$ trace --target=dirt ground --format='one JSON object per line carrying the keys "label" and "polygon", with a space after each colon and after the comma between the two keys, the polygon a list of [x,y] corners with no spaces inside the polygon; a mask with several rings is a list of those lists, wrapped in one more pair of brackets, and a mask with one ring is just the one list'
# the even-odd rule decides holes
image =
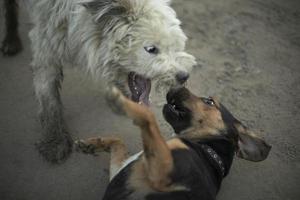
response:
{"label": "dirt ground", "polygon": [[[235,159],[231,172],[223,184],[217,200],[300,200],[300,159],[299,155],[300,145],[300,59],[300,0],[173,0],[173,5],[182,21],[182,26],[189,38],[187,49],[197,58],[198,63],[187,86],[200,95],[216,95],[240,119],[250,127],[259,131],[273,147],[267,160],[259,163],[253,163],[239,159]],[[43,161],[35,149],[33,144],[40,138],[40,128],[36,118],[37,104],[34,97],[30,64],[31,57],[29,40],[27,34],[31,24],[23,10],[21,14],[20,30],[25,50],[15,57],[0,57],[0,165],[0,200],[64,200],[101,199],[108,182],[108,166],[109,156],[105,153],[95,157],[73,153],[70,159],[60,165],[51,165]],[[136,128],[125,118],[114,115],[107,107],[103,99],[103,88],[82,77],[80,72],[66,69],[62,93],[66,118],[74,138],[84,138],[92,136],[114,134],[124,138],[132,154],[140,150],[140,135]],[[162,97],[153,94],[153,107],[167,138],[171,130],[161,117]],[[1,8],[0,38],[3,38],[3,8]]]}

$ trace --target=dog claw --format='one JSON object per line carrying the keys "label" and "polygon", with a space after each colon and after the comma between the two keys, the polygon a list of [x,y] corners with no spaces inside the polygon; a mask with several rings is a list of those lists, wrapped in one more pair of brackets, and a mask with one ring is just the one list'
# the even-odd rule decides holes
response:
{"label": "dog claw", "polygon": [[95,149],[96,149],[94,145],[90,144],[86,144],[83,140],[77,140],[74,142],[75,148],[76,151],[81,153],[90,154],[96,156],[98,156],[95,151]]}

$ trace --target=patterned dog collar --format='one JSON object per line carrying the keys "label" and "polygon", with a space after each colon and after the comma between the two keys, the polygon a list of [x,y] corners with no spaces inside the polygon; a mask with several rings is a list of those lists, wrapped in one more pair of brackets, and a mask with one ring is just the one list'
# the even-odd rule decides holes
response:
{"label": "patterned dog collar", "polygon": [[208,145],[204,144],[201,144],[201,147],[206,154],[210,157],[211,157],[211,161],[212,159],[217,165],[223,177],[225,176],[225,167],[223,162],[219,155]]}

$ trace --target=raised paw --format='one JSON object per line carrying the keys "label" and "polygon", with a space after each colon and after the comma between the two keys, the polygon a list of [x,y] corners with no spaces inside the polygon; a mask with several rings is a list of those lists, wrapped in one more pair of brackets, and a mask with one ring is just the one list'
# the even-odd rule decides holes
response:
{"label": "raised paw", "polygon": [[115,113],[120,114],[125,114],[124,105],[125,100],[126,102],[126,97],[122,94],[120,90],[115,87],[112,87],[108,89],[106,95],[106,99],[107,103]]}
{"label": "raised paw", "polygon": [[79,152],[87,154],[90,154],[95,156],[97,155],[96,152],[96,146],[93,144],[89,144],[91,143],[86,142],[83,140],[77,140],[74,142],[75,148],[75,149],[78,153]]}

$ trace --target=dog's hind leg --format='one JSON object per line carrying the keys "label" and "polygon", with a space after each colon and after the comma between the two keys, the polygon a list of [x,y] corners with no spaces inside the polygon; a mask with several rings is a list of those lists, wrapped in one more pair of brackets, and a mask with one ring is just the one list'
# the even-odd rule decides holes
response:
{"label": "dog's hind leg", "polygon": [[[38,101],[40,106],[40,110],[39,114],[40,120],[42,126],[43,136],[41,141],[37,143],[37,147],[39,151],[47,161],[54,163],[58,163],[65,160],[70,154],[72,150],[72,146],[73,142],[71,137],[67,130],[65,122],[63,118],[63,112],[61,100],[59,91],[61,82],[63,78],[62,69],[61,67],[52,67],[54,66],[43,67],[33,64],[34,84],[36,95]],[[37,59],[34,61],[37,62]]]}
{"label": "dog's hind leg", "polygon": [[85,140],[81,140],[75,141],[75,145],[77,150],[88,154],[95,154],[98,152],[110,152],[111,157],[110,162],[110,180],[113,178],[122,166],[125,160],[128,158],[127,149],[125,145],[122,140],[116,137],[98,137],[94,138],[90,138]]}
{"label": "dog's hind leg", "polygon": [[4,0],[5,18],[5,24],[6,28],[5,37],[2,43],[1,50],[4,55],[12,56],[18,53],[22,50],[22,45],[18,32],[18,5],[16,1],[17,0]]}

